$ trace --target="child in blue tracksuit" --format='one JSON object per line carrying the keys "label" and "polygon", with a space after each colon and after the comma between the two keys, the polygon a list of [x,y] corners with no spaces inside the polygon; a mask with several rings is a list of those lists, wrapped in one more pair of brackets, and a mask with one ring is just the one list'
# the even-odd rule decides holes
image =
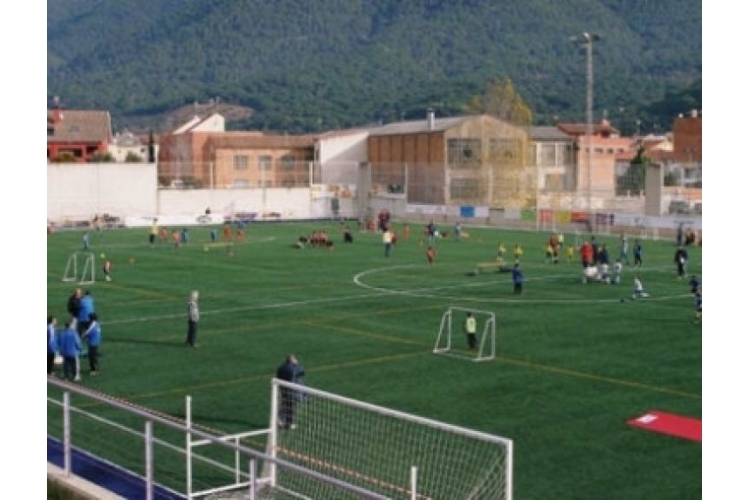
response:
{"label": "child in blue tracksuit", "polygon": [[88,289],[80,299],[78,303],[79,307],[77,315],[77,325],[81,336],[88,328],[90,320],[90,314],[95,312],[95,306],[93,297]]}
{"label": "child in blue tracksuit", "polygon": [[49,316],[47,322],[47,349],[48,347],[47,356],[48,354],[47,372],[48,376],[53,375],[54,366],[54,362],[57,352],[57,340],[55,328],[57,323],[55,316]]}
{"label": "child in blue tracksuit", "polygon": [[83,337],[86,341],[88,346],[88,356],[90,371],[90,375],[94,376],[98,374],[99,368],[99,347],[101,343],[101,327],[96,313],[91,313],[89,317],[90,319],[90,324],[88,330],[84,333]]}
{"label": "child in blue tracksuit", "polygon": [[80,381],[79,366],[79,357],[81,350],[81,342],[71,320],[65,324],[65,328],[59,338],[58,347],[59,351],[63,358],[63,378],[71,380]]}

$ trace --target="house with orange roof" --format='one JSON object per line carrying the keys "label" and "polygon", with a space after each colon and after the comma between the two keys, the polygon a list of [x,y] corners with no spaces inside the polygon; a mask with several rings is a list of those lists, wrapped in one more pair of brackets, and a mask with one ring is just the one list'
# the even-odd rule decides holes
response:
{"label": "house with orange roof", "polygon": [[47,156],[48,162],[61,161],[72,161],[80,163],[91,162],[98,154],[106,154],[112,139],[112,127],[110,113],[106,111],[96,110],[64,110],[57,103],[53,109],[47,111]]}

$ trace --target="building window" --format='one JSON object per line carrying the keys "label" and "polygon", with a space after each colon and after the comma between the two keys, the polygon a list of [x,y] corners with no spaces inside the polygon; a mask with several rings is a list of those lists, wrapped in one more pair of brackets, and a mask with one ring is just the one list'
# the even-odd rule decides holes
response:
{"label": "building window", "polygon": [[248,170],[249,164],[249,160],[247,155],[233,155],[233,167],[235,171],[239,171]]}
{"label": "building window", "polygon": [[[522,145],[520,140],[514,139],[494,139],[490,141],[490,155],[494,162],[514,162],[519,160],[521,156],[521,149]],[[540,161],[542,165],[546,163],[544,148],[548,145],[542,145],[542,155]]]}
{"label": "building window", "polygon": [[280,158],[280,162],[282,169],[288,171],[295,169],[296,162],[296,158],[292,155],[286,155]]}
{"label": "building window", "polygon": [[540,147],[540,166],[556,166],[556,144],[541,144]]}
{"label": "building window", "polygon": [[479,164],[481,159],[481,140],[477,139],[448,139],[448,159],[449,163],[455,166],[475,166]]}
{"label": "building window", "polygon": [[260,171],[271,171],[272,169],[272,160],[271,156],[265,155],[258,157],[258,166]]}
{"label": "building window", "polygon": [[569,145],[565,145],[563,155],[563,165],[570,165],[574,164],[574,149],[572,145],[568,144]]}

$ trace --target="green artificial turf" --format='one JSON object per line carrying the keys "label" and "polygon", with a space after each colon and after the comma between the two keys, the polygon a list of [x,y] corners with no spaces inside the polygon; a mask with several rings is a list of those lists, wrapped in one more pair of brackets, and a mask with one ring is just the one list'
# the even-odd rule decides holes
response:
{"label": "green artificial turf", "polygon": [[[390,257],[385,258],[380,234],[354,231],[354,244],[344,244],[339,222],[250,224],[245,242],[210,244],[209,227],[191,227],[189,243],[176,250],[171,244],[148,245],[148,228],[111,230],[90,236],[99,279],[102,253],[113,261],[113,281],[84,286],[94,295],[103,333],[101,375],[90,377],[84,357],[82,385],[169,415],[184,419],[186,394],[191,396],[195,423],[225,435],[269,426],[270,380],[286,353],[294,352],[305,367],[308,386],[448,423],[510,438],[514,441],[514,499],[701,499],[702,444],[629,427],[626,421],[655,409],[700,419],[702,410],[701,325],[693,323],[693,300],[686,281],[676,279],[673,241],[644,240],[644,268],[624,268],[621,284],[582,283],[578,254],[555,265],[544,262],[548,233],[506,231],[495,228],[463,227],[469,237],[438,239],[436,264],[428,266],[420,224],[413,222],[410,238],[400,237]],[[481,364],[432,353],[443,313],[451,306],[491,311],[497,316],[497,358]],[[142,442],[77,415],[73,436],[107,459],[142,469]],[[61,280],[70,254],[81,249],[81,232],[58,232],[48,237],[48,313],[65,322],[67,298],[76,285]],[[510,262],[513,244],[521,243],[525,251],[521,261],[525,279],[523,295],[514,295],[510,275],[484,267],[478,275],[471,275],[478,265],[493,262],[500,242],[506,245]],[[157,479],[178,490],[184,483],[184,460],[171,450],[157,452]],[[192,289],[200,290],[201,319],[196,350],[185,347],[187,299]],[[299,235],[326,228],[335,243],[333,249],[292,248]],[[61,435],[60,409],[48,403],[48,434]],[[650,298],[634,301],[630,299],[634,274],[641,276]],[[690,247],[689,274],[701,274],[701,247]],[[596,236],[608,245],[612,262],[618,254],[619,234]],[[122,414],[89,402],[86,410],[126,421]],[[159,430],[165,440],[185,442],[178,434]],[[567,245],[586,236],[566,234]],[[263,449],[263,441],[245,443]],[[462,339],[454,348],[466,351]]]}

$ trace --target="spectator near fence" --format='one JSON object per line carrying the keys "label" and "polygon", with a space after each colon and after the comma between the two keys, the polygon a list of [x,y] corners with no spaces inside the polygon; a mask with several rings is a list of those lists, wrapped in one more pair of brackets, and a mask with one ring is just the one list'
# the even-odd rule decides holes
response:
{"label": "spectator near fence", "polygon": [[[298,392],[286,387],[280,387],[280,393],[281,399],[279,413],[279,426],[286,429],[296,429],[296,425],[294,420],[296,407],[300,400],[300,396]],[[276,378],[292,383],[301,384],[305,373],[304,369],[294,354],[288,354],[283,362],[277,369],[276,374]]]}

